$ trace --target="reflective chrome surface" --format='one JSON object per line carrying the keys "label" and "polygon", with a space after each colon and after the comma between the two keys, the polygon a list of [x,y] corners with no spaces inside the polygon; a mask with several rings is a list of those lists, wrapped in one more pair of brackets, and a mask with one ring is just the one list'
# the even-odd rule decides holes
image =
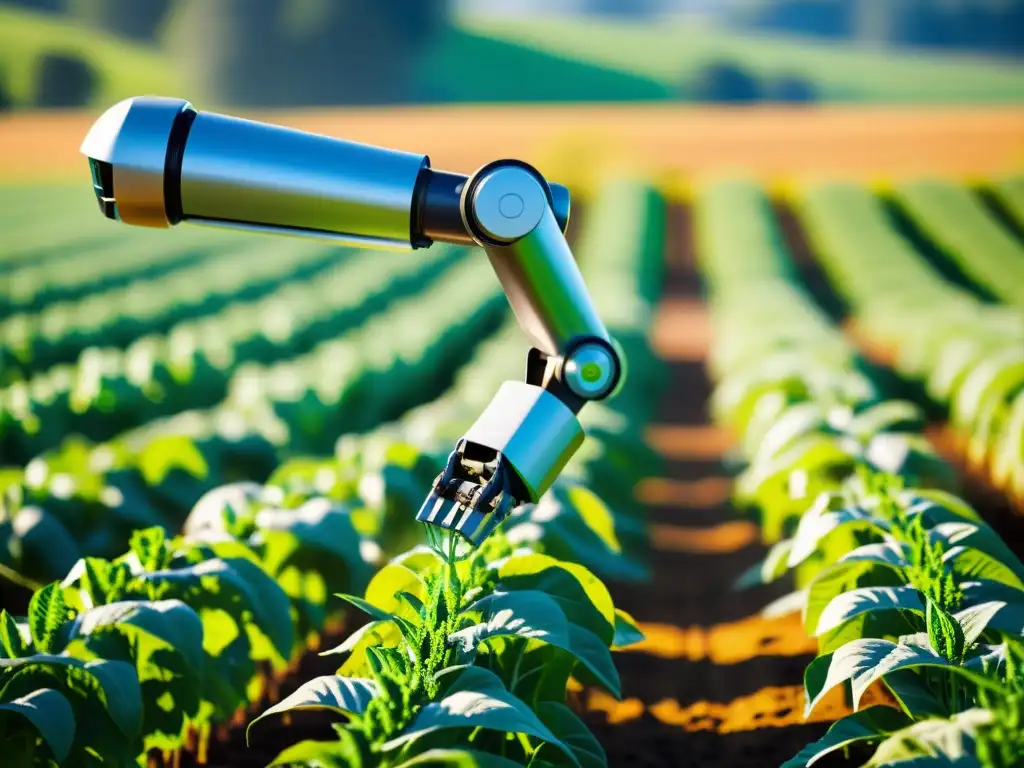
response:
{"label": "reflective chrome surface", "polygon": [[583,428],[570,408],[547,390],[523,382],[510,381],[504,383],[488,406],[465,435],[465,440],[491,449],[500,453],[523,482],[531,497],[520,501],[537,501],[555,480],[562,469],[583,442],[584,436]]}
{"label": "reflective chrome surface", "polygon": [[616,384],[615,379],[617,373],[618,363],[611,350],[602,345],[590,342],[576,347],[564,361],[562,377],[567,386],[577,395],[586,399],[598,399],[610,393]]}
{"label": "reflective chrome surface", "polygon": [[181,186],[182,208],[186,220],[199,219],[217,222],[242,222],[250,229],[287,234],[324,234],[343,241],[376,247],[412,248],[410,215],[418,173],[427,163],[426,157],[211,113],[200,113],[191,128],[182,163]]}
{"label": "reflective chrome surface", "polygon": [[484,245],[485,250],[502,285],[519,323],[537,348],[551,356],[562,356],[575,341],[585,338],[597,338],[608,340],[608,334],[594,307],[579,269],[550,207],[545,207],[538,224],[521,238],[505,245]]}
{"label": "reflective chrome surface", "polygon": [[504,242],[511,242],[526,235],[538,225],[549,204],[545,191],[534,176],[522,168],[511,166],[495,170],[484,177],[475,190],[472,211],[478,226],[490,238]]}
{"label": "reflective chrome surface", "polygon": [[[168,146],[175,121],[183,110],[190,109],[189,102],[179,99],[146,97],[125,100],[108,109],[94,124],[81,145],[81,152],[90,158],[97,196],[106,214],[133,226],[170,227],[166,211],[164,176]],[[104,175],[112,188],[106,189],[102,181]],[[105,202],[109,204],[109,210],[103,207]]]}

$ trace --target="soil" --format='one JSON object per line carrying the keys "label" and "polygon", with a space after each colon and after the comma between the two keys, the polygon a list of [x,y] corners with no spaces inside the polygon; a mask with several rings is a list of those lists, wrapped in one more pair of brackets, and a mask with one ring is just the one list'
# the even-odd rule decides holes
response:
{"label": "soil", "polygon": [[[352,140],[429,154],[433,167],[467,173],[497,157],[517,157],[535,164],[554,180],[583,187],[603,165],[628,165],[658,176],[666,172],[684,174],[692,181],[709,173],[738,172],[774,181],[811,177],[886,178],[938,174],[962,178],[999,175],[1019,165],[1024,149],[1021,127],[1024,111],[1018,107],[937,108],[886,106],[760,107],[716,108],[661,104],[635,105],[552,105],[458,106],[270,112],[247,112],[244,116]],[[99,112],[16,113],[0,121],[0,143],[5,165],[0,177],[24,180],[87,179],[87,169],[77,150]]]}

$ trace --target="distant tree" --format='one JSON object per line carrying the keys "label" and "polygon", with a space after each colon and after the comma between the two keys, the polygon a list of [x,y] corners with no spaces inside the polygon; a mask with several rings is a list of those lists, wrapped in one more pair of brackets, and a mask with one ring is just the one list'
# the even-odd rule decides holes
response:
{"label": "distant tree", "polygon": [[206,87],[211,98],[224,103],[254,106],[384,103],[409,100],[415,67],[422,54],[448,22],[448,0],[374,0],[370,2],[339,2],[335,0],[178,0],[166,28],[167,46],[189,80]]}
{"label": "distant tree", "polygon": [[92,101],[98,81],[96,70],[89,62],[78,56],[66,54],[45,54],[39,58],[35,77],[34,102],[37,107],[48,107],[65,108],[85,106]]}
{"label": "distant tree", "polygon": [[172,7],[172,0],[65,0],[69,14],[97,28],[122,36],[145,41],[153,41]]}
{"label": "distant tree", "polygon": [[793,74],[780,77],[771,83],[770,96],[771,100],[784,103],[803,104],[813,103],[819,100],[818,90],[813,82],[803,76]]}
{"label": "distant tree", "polygon": [[12,109],[14,105],[14,101],[13,96],[9,90],[6,78],[0,76],[0,112],[6,111]]}
{"label": "distant tree", "polygon": [[66,0],[0,0],[0,5],[10,5],[23,7],[32,10],[50,12],[56,12],[63,11]]}
{"label": "distant tree", "polygon": [[700,71],[693,86],[692,95],[694,100],[715,103],[750,103],[760,101],[763,97],[762,86],[755,76],[737,64],[731,62],[721,61],[709,64]]}

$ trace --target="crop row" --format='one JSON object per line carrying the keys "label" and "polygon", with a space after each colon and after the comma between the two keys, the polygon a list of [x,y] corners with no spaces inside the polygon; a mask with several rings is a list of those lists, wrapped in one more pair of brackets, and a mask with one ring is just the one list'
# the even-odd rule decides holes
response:
{"label": "crop row", "polygon": [[927,235],[940,257],[1000,301],[1024,308],[1024,244],[1019,241],[988,212],[981,198],[968,188],[948,182],[918,181],[896,184],[891,191],[892,198],[913,229]]}
{"label": "crop row", "polygon": [[[850,307],[862,335],[891,352],[898,372],[923,386],[928,397],[944,406],[974,468],[986,468],[995,486],[1007,490],[1024,505],[1024,306],[984,303],[968,290],[942,279],[890,225],[879,202],[859,187],[848,185],[826,185],[808,189],[798,201],[810,238],[828,274]],[[1010,291],[1022,282],[1014,282],[1011,262],[1002,267]],[[1024,262],[1024,254],[1016,253],[1019,264]]]}
{"label": "crop row", "polygon": [[[300,240],[277,243],[220,233],[222,246],[207,244],[190,265],[106,290],[90,291],[78,298],[46,304],[36,312],[16,313],[0,321],[4,379],[26,378],[61,363],[72,363],[87,347],[123,347],[148,334],[165,332],[181,321],[217,313],[234,301],[245,301],[269,295],[286,282],[313,278],[338,262],[338,248]],[[180,247],[165,246],[169,253],[180,253]]]}
{"label": "crop row", "polygon": [[[132,529],[141,525],[161,525],[173,530],[201,494],[234,477],[265,477],[282,455],[292,452],[330,453],[338,434],[365,430],[439,394],[476,344],[494,330],[505,311],[505,303],[485,259],[468,259],[420,292],[395,303],[387,313],[370,317],[365,323],[295,359],[239,373],[238,391],[213,409],[184,411],[134,428],[97,446],[77,437],[68,438],[60,448],[33,459],[22,472],[10,471],[29,512],[13,516],[7,551],[18,554],[12,565],[33,574],[61,573],[82,551],[93,554],[117,552]],[[469,280],[479,287],[461,303],[450,299]]]}
{"label": "crop row", "polygon": [[153,334],[139,339],[126,347],[91,347],[83,351],[75,363],[59,365],[0,391],[0,406],[7,420],[0,427],[0,444],[8,457],[30,457],[55,446],[66,434],[80,434],[91,440],[105,440],[121,432],[175,412],[214,406],[227,396],[233,375],[246,363],[267,364],[308,353],[329,338],[351,332],[371,316],[385,310],[391,302],[405,301],[462,258],[464,251],[437,249],[412,259],[388,258],[377,252],[342,253],[338,263],[308,280],[286,284],[269,295],[232,303],[213,315],[183,320],[165,334]]}
{"label": "crop row", "polygon": [[[400,521],[413,534],[412,514],[449,447],[443,438],[395,441],[411,421],[341,440],[334,459],[294,457],[281,466],[265,486],[239,482],[205,493],[174,540],[159,526],[135,531],[128,552],[111,560],[84,558],[64,578],[35,592],[25,621],[0,616],[0,699],[5,710],[24,716],[9,728],[11,755],[27,763],[48,755],[68,764],[91,764],[93,755],[124,765],[151,749],[178,750],[198,731],[202,753],[211,724],[234,718],[346,603],[328,598],[336,589],[371,620],[332,652],[347,656],[338,675],[311,681],[263,715],[310,707],[347,713],[335,743],[298,743],[279,760],[331,760],[333,764],[442,765],[604,765],[604,752],[566,702],[574,679],[619,694],[619,681],[609,650],[641,639],[637,628],[591,571],[555,553],[572,553],[582,531],[605,548],[604,566],[622,556],[615,534],[617,517],[588,487],[598,470],[610,487],[629,487],[646,468],[632,445],[634,417],[645,406],[642,388],[659,377],[649,349],[629,393],[590,417],[591,448],[540,505],[523,509],[477,552],[461,552],[454,541],[429,540],[384,563],[376,536]],[[650,251],[641,243],[622,243],[633,247],[606,262],[622,279],[594,292],[604,310],[634,299],[630,287],[652,282]],[[474,362],[499,364],[480,373],[494,386],[524,350],[507,331],[476,353]],[[638,214],[660,215],[658,199],[642,185],[623,184],[606,193]],[[409,316],[442,327],[468,304],[451,309],[451,284],[442,303],[427,302]],[[400,342],[377,361],[414,364],[423,348]],[[644,232],[648,223],[619,214],[593,226]],[[450,393],[449,404],[483,385],[463,375]],[[183,435],[167,459],[187,463]],[[603,254],[584,251],[583,260],[599,270]],[[383,324],[367,338],[386,344],[393,334],[379,339]],[[479,284],[472,262],[461,273]]]}
{"label": "crop row", "polygon": [[[717,348],[714,363],[716,416],[740,437],[744,464],[736,485],[736,502],[759,516],[771,548],[765,560],[741,578],[740,588],[792,575],[798,589],[765,609],[772,616],[799,610],[807,632],[818,639],[819,655],[805,671],[806,715],[812,713],[833,688],[844,688],[853,711],[787,763],[787,768],[806,767],[840,751],[864,765],[1017,765],[1024,756],[1024,745],[1017,727],[1024,700],[1024,566],[970,506],[953,494],[953,474],[922,438],[923,413],[910,403],[890,399],[847,342],[793,281],[768,202],[758,189],[742,183],[724,183],[706,190],[698,202],[702,268],[709,281]],[[864,221],[851,215],[844,238],[865,234]],[[874,266],[869,255],[847,274],[857,277]],[[724,227],[729,220],[746,222],[743,227]]]}

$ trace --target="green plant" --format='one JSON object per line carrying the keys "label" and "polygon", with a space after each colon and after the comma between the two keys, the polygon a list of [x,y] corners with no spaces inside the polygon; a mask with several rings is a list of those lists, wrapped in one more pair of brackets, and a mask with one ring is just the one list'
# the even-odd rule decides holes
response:
{"label": "green plant", "polygon": [[348,655],[337,676],[312,680],[260,717],[308,707],[328,707],[348,719],[337,727],[338,742],[299,744],[278,756],[277,764],[316,757],[342,765],[413,765],[430,755],[474,753],[504,757],[513,765],[606,764],[599,745],[564,701],[571,676],[620,696],[618,677],[609,649],[637,641],[641,636],[630,618],[615,609],[604,585],[586,569],[510,544],[502,534],[494,534],[478,551],[466,550],[453,538],[435,538],[430,547],[418,548],[389,562],[371,581],[364,597],[340,596],[368,614],[371,621],[332,652]]}

